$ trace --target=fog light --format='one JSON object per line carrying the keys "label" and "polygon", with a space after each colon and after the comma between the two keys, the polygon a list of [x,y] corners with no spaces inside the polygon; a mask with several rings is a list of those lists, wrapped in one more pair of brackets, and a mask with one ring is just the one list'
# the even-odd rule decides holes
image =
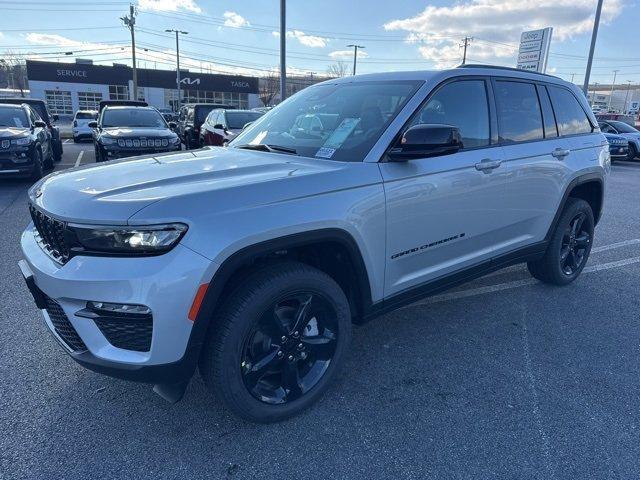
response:
{"label": "fog light", "polygon": [[151,313],[151,309],[143,305],[110,303],[102,302],[91,302],[87,302],[87,308],[99,312],[122,314],[128,314],[147,315]]}

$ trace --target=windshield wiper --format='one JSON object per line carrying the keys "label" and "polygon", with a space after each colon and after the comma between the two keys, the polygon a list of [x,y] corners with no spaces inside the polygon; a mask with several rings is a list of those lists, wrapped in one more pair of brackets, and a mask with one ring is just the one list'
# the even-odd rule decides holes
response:
{"label": "windshield wiper", "polygon": [[286,153],[290,154],[297,155],[297,151],[295,149],[287,147],[271,144],[243,144],[234,148],[245,149],[263,151],[274,153]]}

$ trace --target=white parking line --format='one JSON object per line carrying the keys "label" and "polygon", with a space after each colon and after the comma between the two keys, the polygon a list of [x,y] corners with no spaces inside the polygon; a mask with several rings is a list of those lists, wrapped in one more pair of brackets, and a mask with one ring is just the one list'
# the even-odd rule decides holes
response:
{"label": "white parking line", "polygon": [[70,142],[72,140],[68,139],[65,139],[67,140],[64,140],[63,144],[66,144]]}
{"label": "white parking line", "polygon": [[[523,286],[532,285],[540,282],[533,278],[528,278],[520,280],[493,285],[476,288],[433,296],[419,302],[412,304],[411,306],[431,304],[446,301],[453,300],[511,289]],[[584,268],[583,273],[587,274],[615,268],[618,268],[633,264],[640,263],[640,256],[636,256],[627,259],[590,266]]]}
{"label": "white parking line", "polygon": [[78,155],[77,159],[74,166],[76,167],[79,166],[81,161],[84,154],[84,150],[82,150]]}

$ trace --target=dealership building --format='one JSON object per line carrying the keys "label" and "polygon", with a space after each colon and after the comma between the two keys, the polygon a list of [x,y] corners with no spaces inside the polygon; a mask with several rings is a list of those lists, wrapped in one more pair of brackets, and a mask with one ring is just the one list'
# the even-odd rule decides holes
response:
{"label": "dealership building", "polygon": [[[76,63],[67,63],[27,60],[26,65],[30,94],[31,98],[42,99],[46,101],[51,112],[60,115],[72,115],[78,110],[97,110],[98,104],[101,100],[128,100],[132,86],[132,69],[128,66],[115,64],[111,66],[95,65],[89,61],[76,61]],[[181,103],[215,103],[231,105],[237,108],[251,108],[262,106],[259,97],[259,79],[255,77],[198,73],[181,69]],[[138,99],[143,100],[155,107],[173,109],[177,102],[176,72],[168,70],[146,69],[137,68],[138,86]]]}

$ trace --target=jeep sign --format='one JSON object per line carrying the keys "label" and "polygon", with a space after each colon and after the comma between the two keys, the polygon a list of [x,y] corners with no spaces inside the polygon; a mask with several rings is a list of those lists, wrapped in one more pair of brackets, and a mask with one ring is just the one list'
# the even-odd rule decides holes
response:
{"label": "jeep sign", "polygon": [[535,71],[544,73],[546,70],[549,51],[549,47],[553,29],[550,27],[532,31],[522,32],[517,63],[517,68],[531,71]]}

